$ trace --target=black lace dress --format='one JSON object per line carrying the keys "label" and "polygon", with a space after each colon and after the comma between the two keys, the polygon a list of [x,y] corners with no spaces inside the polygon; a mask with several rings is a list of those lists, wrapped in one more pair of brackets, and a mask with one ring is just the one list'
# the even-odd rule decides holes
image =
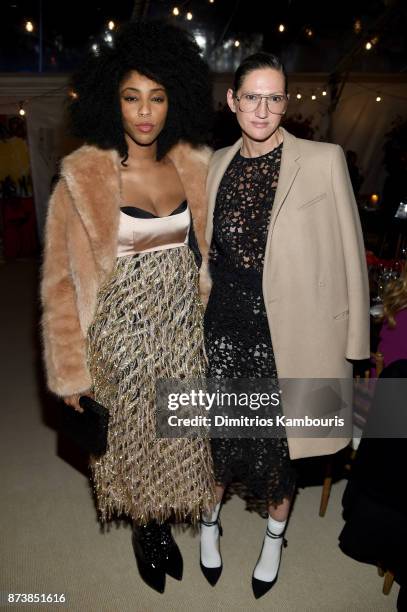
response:
{"label": "black lace dress", "polygon": [[[269,221],[278,180],[282,150],[281,145],[268,153],[257,158],[245,158],[238,152],[226,171],[219,187],[214,214],[214,228],[210,254],[210,264],[213,286],[205,316],[206,349],[209,361],[208,378],[269,378],[278,382],[272,344],[262,291],[262,274]],[[295,473],[289,458],[287,440],[279,438],[256,439],[215,438],[211,441],[216,483],[225,485],[235,480],[243,484],[246,500],[257,499],[254,509],[264,513],[268,504],[278,505],[284,498],[292,495],[295,485]]]}

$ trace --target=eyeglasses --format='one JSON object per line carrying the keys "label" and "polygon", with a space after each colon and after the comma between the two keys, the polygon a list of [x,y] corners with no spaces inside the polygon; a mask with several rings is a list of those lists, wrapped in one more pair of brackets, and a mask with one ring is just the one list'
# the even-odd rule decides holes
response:
{"label": "eyeglasses", "polygon": [[266,99],[268,111],[273,114],[283,115],[285,114],[288,102],[288,95],[282,94],[272,94],[266,95],[250,93],[243,93],[240,97],[236,96],[235,97],[239,104],[238,106],[240,111],[245,112],[251,112],[256,110],[260,107],[262,99]]}

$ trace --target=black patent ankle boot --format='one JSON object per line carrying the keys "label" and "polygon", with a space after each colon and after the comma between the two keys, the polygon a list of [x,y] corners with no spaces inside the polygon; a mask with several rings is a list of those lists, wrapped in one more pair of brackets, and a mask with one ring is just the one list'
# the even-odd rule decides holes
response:
{"label": "black patent ankle boot", "polygon": [[163,593],[165,589],[165,574],[163,550],[161,544],[160,527],[154,520],[146,525],[133,525],[132,543],[140,575],[144,582],[149,586],[160,593]]}
{"label": "black patent ankle boot", "polygon": [[171,525],[167,522],[159,525],[160,533],[160,539],[164,556],[163,565],[166,573],[177,580],[182,580],[183,572],[183,559],[180,551],[171,533]]}

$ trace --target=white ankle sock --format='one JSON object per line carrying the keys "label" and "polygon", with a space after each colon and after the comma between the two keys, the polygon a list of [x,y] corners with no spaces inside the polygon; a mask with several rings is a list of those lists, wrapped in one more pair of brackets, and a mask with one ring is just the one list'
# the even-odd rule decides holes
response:
{"label": "white ankle sock", "polygon": [[[201,562],[205,567],[210,568],[220,567],[222,563],[221,556],[219,550],[219,529],[217,524],[212,526],[206,526],[201,523],[200,528],[200,548]],[[203,515],[202,519],[207,522],[211,522],[216,521],[220,510],[221,503],[219,502],[211,514]]]}
{"label": "white ankle sock", "polygon": [[[261,554],[253,573],[254,578],[264,581],[269,582],[273,581],[277,574],[279,566],[283,541],[283,537],[276,539],[265,535]],[[268,530],[275,535],[281,535],[284,531],[286,525],[286,521],[277,521],[270,516],[269,515],[267,526]]]}

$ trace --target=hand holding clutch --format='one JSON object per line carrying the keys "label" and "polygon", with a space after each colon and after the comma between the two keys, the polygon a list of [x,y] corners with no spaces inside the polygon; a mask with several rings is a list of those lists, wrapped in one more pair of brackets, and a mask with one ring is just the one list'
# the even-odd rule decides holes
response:
{"label": "hand holding clutch", "polygon": [[83,412],[84,409],[81,407],[79,401],[81,396],[87,396],[92,397],[90,389],[89,390],[84,392],[81,394],[73,394],[69,396],[64,397],[63,400],[66,404],[75,410],[79,412]]}
{"label": "hand holding clutch", "polygon": [[73,404],[63,404],[61,408],[60,419],[60,433],[67,436],[81,449],[95,456],[101,456],[106,452],[107,444],[109,413],[107,409],[92,398],[83,395],[79,397],[79,405],[81,411],[77,410]]}

